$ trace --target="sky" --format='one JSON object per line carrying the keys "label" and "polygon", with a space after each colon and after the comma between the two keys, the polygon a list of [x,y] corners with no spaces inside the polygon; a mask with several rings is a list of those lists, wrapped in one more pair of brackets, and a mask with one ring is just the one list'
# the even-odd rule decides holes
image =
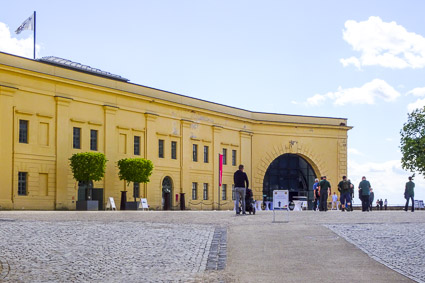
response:
{"label": "sky", "polygon": [[[36,57],[57,56],[123,76],[132,82],[234,107],[260,112],[348,118],[348,126],[354,127],[348,134],[348,176],[357,187],[363,175],[369,180],[377,198],[388,199],[389,204],[404,204],[404,187],[408,176],[413,174],[401,168],[400,130],[412,110],[425,106],[425,25],[423,16],[425,1],[417,0],[394,1],[390,0],[350,0],[238,1],[213,0],[89,1],[23,1],[4,1],[0,13],[0,51],[33,58],[33,31],[24,31],[18,35],[13,31],[35,11],[37,12]],[[423,176],[416,174],[415,199],[425,199],[425,182]],[[335,187],[339,180],[331,180]]]}

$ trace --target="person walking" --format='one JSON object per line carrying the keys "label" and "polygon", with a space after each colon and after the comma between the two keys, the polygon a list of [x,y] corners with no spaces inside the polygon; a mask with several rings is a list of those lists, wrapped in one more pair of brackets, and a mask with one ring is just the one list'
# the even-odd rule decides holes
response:
{"label": "person walking", "polygon": [[369,207],[371,212],[373,208],[374,194],[373,190],[371,187],[370,189],[369,202]]}
{"label": "person walking", "polygon": [[346,176],[343,176],[342,181],[339,182],[338,186],[338,190],[340,193],[341,211],[350,211],[351,207],[351,192],[350,192],[352,185],[350,181],[349,180],[348,181]]}
{"label": "person walking", "polygon": [[379,202],[380,209],[378,210],[383,210],[383,201],[381,198]]}
{"label": "person walking", "polygon": [[249,186],[249,183],[247,175],[244,171],[244,167],[243,165],[239,165],[239,170],[237,170],[234,174],[234,182],[236,197],[236,215],[240,214],[239,202],[241,201],[242,203],[242,212],[245,216],[246,213],[245,208],[245,202],[246,188],[250,187]]}
{"label": "person walking", "polygon": [[406,202],[404,210],[408,212],[408,208],[409,200],[410,198],[412,203],[411,206],[411,212],[414,212],[414,190],[415,184],[412,180],[412,177],[408,177],[409,181],[406,183],[405,188],[404,197],[405,195]]}
{"label": "person walking", "polygon": [[371,186],[369,181],[367,181],[365,175],[364,177],[363,175],[362,180],[359,184],[359,194],[361,198],[362,202],[362,211],[364,212],[369,211],[369,204],[370,190]]}
{"label": "person walking", "polygon": [[386,198],[384,201],[384,210],[387,210],[387,207],[388,203]]}
{"label": "person walking", "polygon": [[323,176],[321,181],[320,181],[318,187],[319,185],[320,201],[319,199],[320,205],[320,211],[327,211],[328,202],[327,204],[328,196],[332,195],[331,194],[331,185],[327,180],[326,176]]}
{"label": "person walking", "polygon": [[313,211],[315,211],[319,209],[319,197],[320,199],[318,185],[319,185],[319,181],[316,177],[315,182],[313,185],[313,190],[314,200],[313,207]]}
{"label": "person walking", "polygon": [[338,206],[337,201],[338,203],[338,197],[334,191],[334,194],[332,196],[332,203],[331,210],[338,210]]}
{"label": "person walking", "polygon": [[350,211],[353,211],[354,194],[354,185],[352,184],[350,179],[348,179],[348,181],[350,184],[350,188],[349,192],[351,199],[350,206],[349,204],[350,208]]}

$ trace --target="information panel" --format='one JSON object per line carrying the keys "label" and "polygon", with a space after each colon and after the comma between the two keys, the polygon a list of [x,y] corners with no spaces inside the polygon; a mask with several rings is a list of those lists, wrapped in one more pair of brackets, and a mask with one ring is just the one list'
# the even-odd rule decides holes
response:
{"label": "information panel", "polygon": [[289,199],[289,194],[288,190],[274,190],[273,193],[273,210],[276,209],[288,209]]}

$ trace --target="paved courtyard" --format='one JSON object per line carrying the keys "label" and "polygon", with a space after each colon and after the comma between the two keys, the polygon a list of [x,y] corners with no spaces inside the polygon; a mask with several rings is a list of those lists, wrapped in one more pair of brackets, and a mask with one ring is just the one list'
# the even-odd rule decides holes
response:
{"label": "paved courtyard", "polygon": [[232,211],[118,212],[53,212],[0,211],[0,282],[266,282],[304,282],[309,281],[334,282],[351,278],[350,282],[425,282],[425,211],[408,212],[392,211],[365,213],[360,212],[344,213],[338,211],[320,212],[292,212],[287,215],[283,212],[276,213],[276,223],[272,223],[272,212],[260,212],[254,216],[235,216]]}

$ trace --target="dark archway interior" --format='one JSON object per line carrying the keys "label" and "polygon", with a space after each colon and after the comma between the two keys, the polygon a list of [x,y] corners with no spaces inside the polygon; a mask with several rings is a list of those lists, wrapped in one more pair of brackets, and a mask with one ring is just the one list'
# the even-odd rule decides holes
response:
{"label": "dark archway interior", "polygon": [[172,182],[171,178],[167,176],[167,177],[164,178],[162,184],[162,190],[163,206],[163,210],[171,210],[172,206]]}
{"label": "dark archway interior", "polygon": [[263,183],[263,193],[264,201],[271,201],[273,200],[272,196],[273,190],[289,190],[289,199],[291,202],[294,196],[307,196],[309,210],[312,206],[313,198],[313,191],[312,189],[316,175],[311,165],[304,159],[300,156],[295,154],[283,154],[274,160],[269,166],[266,172]]}

